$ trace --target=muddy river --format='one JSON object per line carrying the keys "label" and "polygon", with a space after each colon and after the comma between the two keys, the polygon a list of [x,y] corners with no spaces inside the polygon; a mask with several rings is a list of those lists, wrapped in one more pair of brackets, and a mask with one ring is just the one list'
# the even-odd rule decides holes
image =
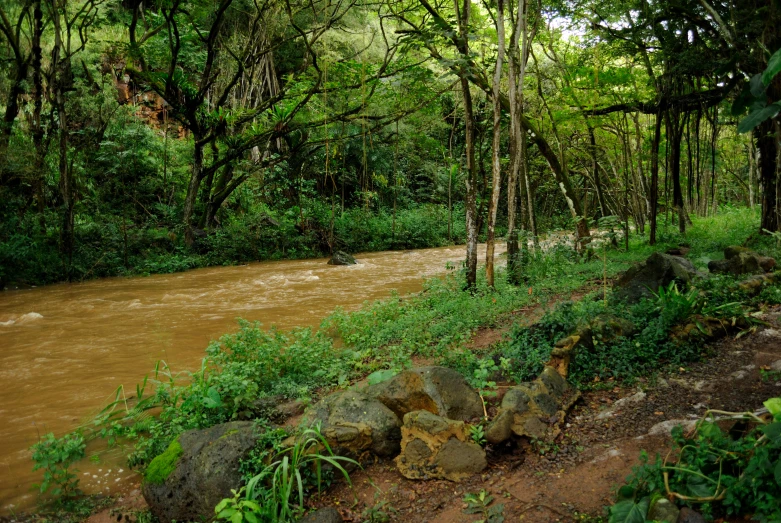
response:
{"label": "muddy river", "polygon": [[[199,269],[183,273],[145,277],[105,279],[74,284],[60,284],[26,290],[0,292],[0,514],[31,508],[36,498],[33,487],[40,477],[32,472],[29,447],[48,431],[60,435],[77,427],[111,401],[120,384],[131,390],[162,359],[176,372],[197,369],[209,341],[235,329],[239,317],[282,328],[316,325],[337,306],[354,311],[365,301],[386,298],[393,289],[403,294],[420,290],[424,278],[445,272],[447,262],[459,263],[464,253],[463,246],[420,250],[358,254],[361,264],[347,267],[328,266],[325,259],[252,263],[244,266]],[[101,454],[99,462],[86,461],[78,465],[82,488],[88,492],[112,492],[132,481],[133,473],[124,466],[120,452]],[[479,259],[484,260],[485,248],[481,246]]]}

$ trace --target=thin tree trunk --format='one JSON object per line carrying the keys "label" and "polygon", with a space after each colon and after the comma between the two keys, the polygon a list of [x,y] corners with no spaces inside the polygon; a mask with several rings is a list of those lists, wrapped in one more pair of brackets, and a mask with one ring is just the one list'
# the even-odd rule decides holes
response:
{"label": "thin tree trunk", "polygon": [[[465,215],[466,227],[466,288],[473,291],[476,286],[477,262],[477,208],[476,204],[477,184],[477,175],[475,165],[474,142],[475,134],[474,123],[473,104],[467,70],[462,66],[459,73],[461,87],[464,100],[466,173],[465,183],[466,187]],[[471,0],[463,0],[463,7],[459,6],[459,0],[454,0],[454,4],[459,32],[459,51],[464,59],[469,56],[468,25],[470,18]]]}
{"label": "thin tree trunk", "polygon": [[203,165],[203,145],[200,140],[200,136],[194,133],[194,139],[193,162],[183,209],[183,223],[185,230],[185,241],[188,246],[192,246],[194,242],[194,233],[191,222],[197,197],[202,179]]}
{"label": "thin tree trunk", "polygon": [[659,110],[656,115],[654,134],[651,149],[651,177],[650,200],[650,225],[649,242],[651,246],[656,244],[658,206],[659,150],[661,135],[661,128],[663,116],[663,112]]}
{"label": "thin tree trunk", "polygon": [[486,282],[489,287],[495,287],[494,278],[495,230],[501,187],[501,113],[500,88],[505,46],[504,13],[504,0],[497,0],[497,16],[496,21],[498,48],[495,68],[492,103],[493,107],[492,165],[492,188],[488,214],[486,256]]}

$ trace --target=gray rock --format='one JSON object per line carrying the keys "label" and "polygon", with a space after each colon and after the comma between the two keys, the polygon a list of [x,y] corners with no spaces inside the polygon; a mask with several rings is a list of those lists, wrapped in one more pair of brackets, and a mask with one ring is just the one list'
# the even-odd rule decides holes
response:
{"label": "gray rock", "polygon": [[705,523],[705,520],[703,516],[697,512],[687,507],[683,507],[680,511],[678,518],[677,523]]}
{"label": "gray rock", "polygon": [[274,395],[276,396],[265,397],[255,400],[252,405],[252,417],[260,417],[265,418],[275,423],[280,424],[297,415],[303,413],[304,409],[304,403],[299,400],[287,400],[283,395]]}
{"label": "gray rock", "polygon": [[749,249],[736,246],[728,247],[724,250],[725,258],[722,260],[716,260],[709,262],[708,267],[711,273],[731,274],[736,276],[740,275],[761,273],[770,271],[775,267],[776,262],[773,258],[762,256],[755,252]]}
{"label": "gray rock", "polygon": [[326,263],[329,265],[354,265],[358,263],[355,258],[349,254],[342,251],[334,251],[332,258]]}
{"label": "gray rock", "polygon": [[341,523],[344,521],[338,510],[333,507],[327,507],[315,511],[308,514],[298,521],[300,523]]}
{"label": "gray rock", "polygon": [[680,510],[672,503],[668,500],[663,498],[656,501],[649,511],[647,520],[662,523],[677,523]]}
{"label": "gray rock", "polygon": [[370,451],[378,456],[389,457],[397,455],[400,449],[401,431],[401,422],[395,414],[378,400],[352,390],[330,394],[312,407],[305,417],[303,424],[311,426],[319,422],[321,426],[321,432],[335,449],[343,453],[359,455],[366,451]]}
{"label": "gray rock", "polygon": [[694,278],[699,275],[692,263],[688,259],[656,252],[645,261],[631,268],[620,277],[615,286],[615,294],[617,298],[625,300],[630,303],[638,302],[644,297],[649,297],[661,287],[668,285],[673,281],[677,281],[680,285],[686,285]]}
{"label": "gray rock", "polygon": [[648,434],[650,436],[668,436],[676,426],[681,425],[684,431],[685,432],[690,430],[696,425],[696,420],[676,419],[661,422],[656,424],[649,429]]}
{"label": "gray rock", "polygon": [[207,521],[214,517],[214,507],[224,498],[232,496],[231,489],[237,489],[241,486],[242,478],[239,468],[240,462],[254,447],[260,434],[253,422],[231,422],[200,430],[192,430],[182,433],[165,453],[152,461],[148,467],[142,486],[142,493],[153,515],[163,523],[174,520],[178,522]]}
{"label": "gray rock", "polygon": [[367,388],[365,393],[369,396],[377,399],[394,412],[400,419],[406,414],[418,410],[425,410],[449,419],[465,421],[483,416],[482,404],[479,394],[470,386],[462,375],[455,370],[439,366],[427,366],[404,371],[390,379]]}

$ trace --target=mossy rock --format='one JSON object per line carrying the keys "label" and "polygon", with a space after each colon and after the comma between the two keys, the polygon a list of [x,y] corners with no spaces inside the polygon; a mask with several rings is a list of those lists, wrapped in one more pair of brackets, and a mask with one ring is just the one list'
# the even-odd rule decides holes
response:
{"label": "mossy rock", "polygon": [[684,258],[665,254],[657,252],[651,255],[646,261],[631,268],[618,279],[615,290],[616,297],[629,303],[635,303],[646,297],[651,297],[653,292],[657,292],[660,287],[666,286],[675,280],[680,286],[685,286],[696,277],[700,275],[691,262]]}
{"label": "mossy rock", "polygon": [[158,456],[151,461],[144,473],[144,481],[151,484],[158,485],[163,484],[173,471],[180,457],[184,453],[178,438],[172,442],[164,453]]}
{"label": "mossy rock", "polygon": [[726,247],[724,251],[725,258],[722,260],[716,260],[709,262],[708,267],[711,273],[728,274],[736,276],[747,274],[754,274],[772,271],[776,264],[775,259],[763,256],[749,249],[738,246]]}
{"label": "mossy rock", "polygon": [[210,521],[214,514],[214,507],[224,498],[231,496],[231,489],[240,489],[242,476],[239,470],[240,462],[255,446],[260,435],[259,430],[253,422],[231,422],[200,430],[191,430],[184,433],[171,443],[165,452],[152,460],[144,474],[142,493],[152,513],[159,521],[167,523],[174,520],[180,523]]}

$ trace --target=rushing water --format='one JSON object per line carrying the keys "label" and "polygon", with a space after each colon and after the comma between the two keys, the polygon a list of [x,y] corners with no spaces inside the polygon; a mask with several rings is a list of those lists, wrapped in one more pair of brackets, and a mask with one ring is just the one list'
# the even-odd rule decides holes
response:
{"label": "rushing water", "polygon": [[[0,293],[0,513],[32,506],[35,496],[31,489],[40,476],[32,473],[29,447],[48,431],[60,435],[76,427],[112,400],[119,384],[131,390],[162,359],[175,371],[192,370],[199,366],[208,342],[236,328],[235,319],[239,317],[284,327],[316,325],[338,305],[348,310],[358,308],[364,301],[385,298],[393,288],[402,294],[420,291],[424,277],[444,273],[447,262],[459,262],[464,253],[463,246],[422,250],[370,253],[357,256],[362,264],[344,267],[328,266],[325,259],[253,263],[245,266],[200,269],[178,274],[128,278],[115,278]],[[122,468],[122,456],[118,452],[101,456],[101,463],[79,463],[81,485],[87,492],[112,491],[132,479],[133,473]],[[479,254],[484,259],[484,245]]]}

